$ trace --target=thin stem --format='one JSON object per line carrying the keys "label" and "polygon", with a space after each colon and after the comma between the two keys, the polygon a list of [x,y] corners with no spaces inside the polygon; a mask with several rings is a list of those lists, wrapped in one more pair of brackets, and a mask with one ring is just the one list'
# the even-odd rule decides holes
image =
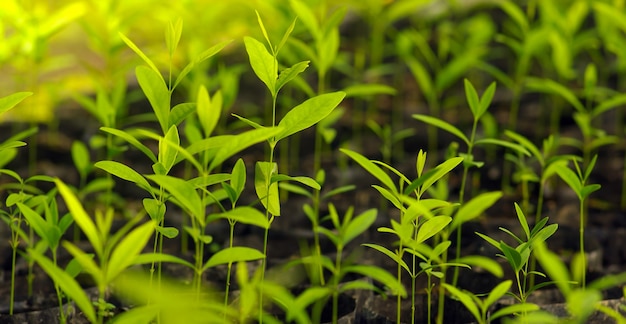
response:
{"label": "thin stem", "polygon": [[343,246],[340,244],[337,248],[337,254],[335,262],[334,288],[333,293],[332,321],[333,324],[336,324],[338,321],[338,306],[339,288],[341,269],[341,262]]}
{"label": "thin stem", "polygon": [[582,288],[584,291],[586,284],[586,258],[584,246],[584,235],[585,217],[584,219],[585,211],[585,200],[581,198],[580,203],[580,230],[579,228],[580,234],[579,240],[580,248],[580,257],[582,258],[581,267],[581,282]]}
{"label": "thin stem", "polygon": [[[226,319],[226,310],[228,306],[229,292],[231,282],[231,278],[232,262],[228,262],[228,266],[225,291],[224,304],[224,319]],[[229,220],[230,225],[229,238],[229,248],[233,248],[234,232],[234,228],[235,222]]]}

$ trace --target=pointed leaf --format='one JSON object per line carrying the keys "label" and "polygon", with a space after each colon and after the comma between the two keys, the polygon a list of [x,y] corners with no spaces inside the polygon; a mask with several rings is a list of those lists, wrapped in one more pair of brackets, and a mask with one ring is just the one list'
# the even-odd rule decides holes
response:
{"label": "pointed leaf", "polygon": [[218,265],[225,264],[234,263],[242,261],[249,261],[263,259],[265,258],[264,254],[256,249],[251,248],[247,247],[237,246],[239,247],[230,247],[219,251],[209,258],[209,259],[203,267],[203,271],[207,269]]}
{"label": "pointed leaf", "polygon": [[123,139],[138,149],[148,157],[153,163],[157,163],[157,158],[153,152],[146,146],[140,142],[133,136],[127,132],[113,128],[107,127],[101,127],[100,129],[105,132],[112,134]]}
{"label": "pointed leaf", "polygon": [[267,230],[270,226],[269,220],[267,218],[263,213],[256,209],[248,206],[240,206],[228,211],[223,213],[215,214],[210,215],[207,219],[207,224],[215,219],[226,219],[231,220],[242,223],[256,226]]}
{"label": "pointed leaf", "polygon": [[121,163],[114,161],[99,161],[94,164],[94,166],[103,170],[115,176],[128,181],[132,182],[136,184],[141,188],[147,191],[151,192],[151,187],[148,181],[141,175],[131,168]]}
{"label": "pointed leaf", "polygon": [[146,245],[148,241],[154,232],[155,227],[153,222],[149,221],[133,230],[122,239],[114,249],[108,262],[108,267],[106,277],[106,282],[110,282],[116,278],[120,273],[132,265],[137,255],[139,255]]}
{"label": "pointed leaf", "polygon": [[394,181],[390,178],[388,174],[385,172],[373,162],[357,152],[346,149],[340,149],[340,151],[347,155],[360,165],[367,171],[375,177],[388,189],[393,191],[394,193],[397,192]]}
{"label": "pointed leaf", "polygon": [[476,319],[480,321],[481,319],[480,312],[477,306],[471,296],[466,292],[462,291],[451,285],[443,283],[444,287],[465,306]]}
{"label": "pointed leaf", "polygon": [[13,94],[0,98],[0,114],[1,114],[11,109],[26,98],[32,95],[34,93],[30,92],[18,92]]}
{"label": "pointed leaf", "polygon": [[376,250],[384,254],[398,264],[407,271],[408,274],[412,273],[412,272],[409,267],[403,259],[395,253],[391,251],[383,246],[378,245],[374,244],[366,243],[367,244],[362,244],[362,245]]}
{"label": "pointed leaf", "polygon": [[466,145],[470,146],[470,140],[457,128],[449,123],[437,118],[426,115],[415,114],[411,116],[416,119],[431,125],[442,129],[456,136],[460,139],[464,141]]}
{"label": "pointed leaf", "polygon": [[165,82],[160,74],[144,66],[138,66],[135,71],[137,80],[142,90],[149,101],[158,120],[163,134],[167,132],[169,124],[170,102],[170,94]]}
{"label": "pointed leaf", "polygon": [[218,91],[215,95],[213,99],[211,99],[205,86],[201,84],[197,96],[197,113],[200,124],[204,132],[205,137],[209,137],[215,128],[221,115],[222,107],[222,97],[221,92]]}
{"label": "pointed leaf", "polygon": [[271,183],[271,177],[277,170],[277,163],[261,162],[262,161],[256,163],[255,168],[255,190],[259,199],[263,205],[273,216],[280,216],[280,202],[278,188],[278,183]]}
{"label": "pointed leaf", "polygon": [[282,130],[279,126],[274,128],[263,128],[247,131],[233,136],[229,138],[227,145],[223,145],[219,147],[209,167],[209,171],[210,171],[240,151],[252,145],[266,140],[279,133]]}
{"label": "pointed leaf", "polygon": [[60,193],[63,197],[69,210],[73,217],[75,222],[81,229],[92,245],[98,256],[102,256],[104,244],[101,239],[97,228],[91,218],[84,209],[81,203],[71,189],[60,180],[55,178],[55,183]]}
{"label": "pointed leaf", "polygon": [[156,73],[164,84],[165,84],[165,82],[158,69],[151,59],[148,58],[133,42],[120,32],[119,35],[122,39],[138,56],[142,58],[147,65]]}
{"label": "pointed leaf", "polygon": [[196,103],[180,103],[173,107],[170,112],[168,124],[171,128],[171,126],[178,126],[190,116],[196,109]]}
{"label": "pointed leaf", "polygon": [[148,175],[147,178],[155,182],[166,190],[189,212],[191,216],[197,219],[202,226],[205,226],[204,213],[204,208],[201,199],[193,186],[189,182],[175,177],[164,175],[158,175]]}
{"label": "pointed leaf", "polygon": [[78,283],[68,274],[62,269],[56,266],[52,261],[33,250],[29,250],[29,256],[38,263],[56,284],[58,284],[65,294],[74,301],[88,320],[93,323],[97,322],[96,317],[96,313],[89,298]]}
{"label": "pointed leaf", "polygon": [[309,67],[309,61],[303,61],[293,65],[289,68],[284,69],[279,75],[275,87],[276,85],[275,93],[279,92],[285,84],[292,80]]}
{"label": "pointed leaf", "polygon": [[495,192],[490,192],[481,194],[475,197],[461,206],[454,217],[452,224],[452,228],[454,229],[458,226],[475,218],[481,215],[484,211],[490,207],[497,201],[502,197],[502,192],[497,191]]}
{"label": "pointed leaf", "polygon": [[257,76],[267,87],[271,91],[272,97],[276,97],[276,91],[277,69],[278,64],[275,57],[270,54],[265,46],[260,42],[253,38],[246,36],[244,40],[245,47],[248,54],[251,67]]}
{"label": "pointed leaf", "polygon": [[356,237],[360,235],[368,229],[373,223],[376,219],[377,215],[377,209],[371,209],[364,212],[356,217],[350,221],[343,234],[343,239],[344,245],[348,244],[351,241]]}
{"label": "pointed leaf", "polygon": [[448,216],[435,216],[425,222],[420,226],[415,240],[418,244],[423,242],[442,231],[452,220],[452,218]]}
{"label": "pointed leaf", "polygon": [[512,284],[512,280],[505,280],[492,289],[483,303],[485,308],[488,308],[500,299],[510,288]]}
{"label": "pointed leaf", "polygon": [[345,96],[345,92],[334,92],[316,96],[307,100],[301,104],[291,109],[281,120],[278,125],[279,127],[283,127],[282,132],[277,135],[275,140],[276,142],[293,134],[315,125],[331,113],[334,108],[336,108]]}

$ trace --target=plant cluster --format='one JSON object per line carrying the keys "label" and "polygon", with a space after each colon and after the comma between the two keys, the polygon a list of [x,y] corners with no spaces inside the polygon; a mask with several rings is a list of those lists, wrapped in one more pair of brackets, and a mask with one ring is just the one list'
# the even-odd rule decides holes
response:
{"label": "plant cluster", "polygon": [[[104,64],[89,67],[91,88],[70,95],[100,126],[88,143],[73,141],[70,152],[79,181],[33,173],[37,160],[36,122],[0,142],[0,215],[10,234],[11,266],[10,315],[13,311],[17,258],[27,260],[30,295],[34,271],[41,268],[54,282],[62,323],[72,316],[71,304],[91,323],[173,323],[322,322],[325,307],[331,309],[329,321],[338,323],[340,296],[359,289],[394,298],[397,323],[421,321],[416,315],[417,296],[426,295],[426,322],[446,323],[446,300],[459,301],[476,321],[555,322],[559,319],[528,300],[538,290],[555,285],[564,297],[569,311],[568,321],[583,322],[596,311],[625,323],[624,313],[601,305],[601,291],[626,284],[625,273],[590,280],[585,230],[592,215],[590,196],[601,189],[596,165],[623,142],[624,79],[626,6],[619,1],[501,1],[471,6],[458,1],[331,1],[266,1],[234,21],[245,29],[212,37],[192,34],[206,21],[219,26],[225,19],[192,10],[196,2],[168,7],[166,0],[154,6],[169,19],[165,23],[165,51],[150,28],[138,32],[131,17],[142,11],[139,4],[111,1],[79,1],[54,9],[34,3],[35,11],[13,0],[1,14],[12,32],[0,48],[0,63],[19,76],[15,86],[30,90],[0,97],[0,115],[35,97],[57,107],[61,95],[40,77],[55,64],[47,52],[54,35],[76,24]],[[551,223],[544,200],[549,191],[572,189],[577,199],[579,240],[569,267],[547,246],[562,224]],[[283,206],[291,200],[307,199],[300,207],[310,223],[313,237],[302,244],[300,257],[275,267],[270,262],[272,230],[288,216]],[[346,172],[361,168],[378,182],[371,185],[377,200],[366,206],[338,204],[338,199],[361,187],[329,176],[331,166]],[[506,238],[490,233],[466,233],[469,222],[490,221],[492,206],[502,206],[503,197],[512,200],[514,228],[500,227]],[[461,276],[482,269],[499,281],[481,292],[464,289]],[[494,255],[463,253],[464,241],[469,234],[481,239]],[[238,226],[260,234],[261,248],[237,243]],[[14,168],[21,146],[30,145],[28,175]],[[276,282],[270,271],[303,271],[297,283]],[[120,188],[131,186],[141,195],[139,208],[131,209]],[[209,287],[206,277],[216,268],[225,268],[224,287]],[[263,88],[250,103],[239,97],[240,85]],[[392,267],[363,262],[353,255],[383,255]],[[165,264],[178,266],[189,278],[167,278]],[[626,175],[624,171],[622,200],[605,203],[610,208],[626,207]],[[402,109],[415,87],[420,110]],[[217,241],[212,228],[227,223],[227,240]],[[129,107],[143,99],[151,109],[135,115]],[[497,170],[500,186],[488,185],[487,170]],[[213,12],[227,16],[236,6],[215,5]],[[564,135],[562,121],[570,121],[578,136]],[[408,298],[412,306],[409,319],[402,315],[401,302]],[[114,296],[134,306],[121,311],[111,301]],[[531,132],[522,124],[531,113],[537,115]],[[97,289],[95,298],[88,295],[83,276]],[[525,106],[533,98],[546,108],[535,111]],[[423,147],[415,147],[415,136],[426,135]],[[312,162],[300,159],[306,149],[311,149]],[[14,60],[7,53],[18,47],[22,49]],[[167,248],[169,242],[181,243],[175,252]],[[506,306],[497,305],[509,295],[513,298]],[[416,162],[406,169],[407,153]],[[379,144],[379,150],[369,150],[371,141]],[[493,258],[503,257],[507,270]],[[225,39],[234,34],[243,41]],[[227,57],[244,58],[240,64]],[[132,62],[134,74],[126,78]]]}

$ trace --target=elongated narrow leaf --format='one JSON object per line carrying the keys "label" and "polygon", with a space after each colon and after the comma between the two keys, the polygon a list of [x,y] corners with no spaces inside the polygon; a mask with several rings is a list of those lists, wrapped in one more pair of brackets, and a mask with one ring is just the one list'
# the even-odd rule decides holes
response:
{"label": "elongated narrow leaf", "polygon": [[207,218],[207,222],[210,222],[216,219],[227,219],[246,224],[257,226],[264,229],[268,229],[270,226],[269,221],[265,215],[257,209],[247,206],[241,206],[225,212],[211,215]]}
{"label": "elongated narrow leaf", "polygon": [[113,251],[109,260],[108,265],[106,281],[110,282],[116,278],[120,273],[132,265],[137,255],[139,255],[154,232],[155,224],[150,221],[134,229],[120,241]]}
{"label": "elongated narrow leaf", "polygon": [[384,84],[358,84],[342,89],[346,94],[346,98],[353,97],[360,97],[385,94],[388,95],[395,95],[398,91],[394,88]]}
{"label": "elongated narrow leaf", "polygon": [[277,81],[275,87],[276,85],[275,93],[279,92],[285,84],[292,80],[309,67],[309,61],[303,61],[298,63],[297,63],[290,67],[283,70],[278,77]]}
{"label": "elongated narrow leaf", "polygon": [[448,216],[435,216],[422,224],[419,229],[416,237],[416,241],[418,244],[423,242],[442,231],[452,220],[452,218]]}
{"label": "elongated narrow leaf", "polygon": [[320,38],[321,34],[319,23],[311,9],[305,3],[300,0],[289,0],[291,7],[297,15],[299,20],[302,22],[314,38],[315,39]]}
{"label": "elongated narrow leaf", "polygon": [[277,172],[277,164],[275,163],[270,164],[269,162],[260,161],[255,164],[255,177],[254,179],[255,189],[257,196],[263,205],[273,216],[280,216],[280,203],[278,187],[278,182],[271,183],[271,178],[273,173]]}
{"label": "elongated narrow leaf", "polygon": [[107,127],[101,127],[100,129],[103,131],[119,137],[124,140],[138,149],[143,153],[154,163],[158,162],[156,155],[146,146],[139,141],[139,140],[129,133],[125,131],[113,128]]}
{"label": "elongated narrow leaf", "polygon": [[194,269],[195,265],[181,258],[177,257],[173,255],[162,253],[143,253],[145,254],[140,254],[136,256],[132,264],[138,265],[143,264],[149,264],[153,263],[162,262],[174,263],[186,266],[190,269]]}
{"label": "elongated narrow leaf", "polygon": [[183,22],[179,17],[175,23],[171,21],[169,23],[165,33],[166,46],[168,49],[170,57],[173,57],[180,40],[182,32]]}
{"label": "elongated narrow leaf", "polygon": [[489,293],[487,297],[483,302],[485,307],[488,307],[492,305],[500,299],[510,288],[512,284],[512,280],[505,280],[492,289]]}
{"label": "elongated narrow leaf", "polygon": [[283,129],[280,127],[275,127],[273,128],[264,128],[256,129],[232,136],[227,143],[223,143],[224,145],[220,146],[212,160],[209,167],[209,172],[226,160],[242,150],[254,144],[256,144],[269,139],[279,133]]}
{"label": "elongated narrow leaf", "polygon": [[316,124],[331,113],[339,104],[345,96],[344,92],[339,91],[320,95],[309,99],[297,106],[291,109],[281,120],[278,125],[278,126],[283,128],[281,132],[276,135],[275,141],[278,141],[289,136],[312,126]]}
{"label": "elongated narrow leaf", "polygon": [[453,262],[465,264],[469,265],[473,267],[478,267],[482,268],[500,279],[504,274],[503,270],[498,262],[491,258],[486,257],[482,256],[465,256],[467,257],[462,257],[453,261]]}
{"label": "elongated narrow leaf", "polygon": [[443,162],[433,169],[431,174],[429,171],[427,178],[424,174],[425,179],[422,184],[421,191],[422,193],[429,189],[433,184],[446,175],[463,161],[464,157],[455,157],[447,160]]}
{"label": "elongated narrow leaf", "polygon": [[486,139],[482,139],[475,141],[475,145],[483,145],[485,144],[496,145],[508,148],[513,150],[517,153],[520,153],[529,156],[531,155],[529,151],[524,147],[521,145],[497,139],[491,138],[484,138]]}
{"label": "elongated narrow leaf", "polygon": [[144,190],[151,191],[151,187],[148,181],[141,175],[137,172],[131,168],[119,162],[113,161],[100,161],[96,162],[94,166],[103,170],[115,176],[120,178],[134,183]]}
{"label": "elongated narrow leaf", "polygon": [[426,115],[415,114],[411,116],[416,119],[431,125],[442,129],[456,136],[460,139],[464,141],[465,144],[469,146],[470,142],[468,138],[457,128],[449,123],[437,118]]}
{"label": "elongated narrow leaf", "polygon": [[480,312],[477,306],[469,293],[463,291],[451,285],[443,283],[444,287],[466,307],[475,318],[479,321],[481,320]]}
{"label": "elongated narrow leaf", "polygon": [[342,270],[343,273],[356,273],[373,279],[383,284],[388,287],[391,291],[393,295],[399,295],[402,297],[407,297],[407,292],[403,284],[399,282],[397,278],[393,276],[386,271],[380,268],[374,266],[364,265],[354,265],[352,266],[344,267]]}
{"label": "elongated narrow leaf", "polygon": [[320,190],[322,188],[321,187],[318,182],[313,179],[309,177],[303,176],[291,176],[282,174],[272,175],[271,183],[272,182],[293,181],[298,182],[311,188],[316,190]]}
{"label": "elongated narrow leaf", "polygon": [[379,180],[387,189],[392,190],[395,194],[397,191],[394,181],[389,177],[390,176],[374,163],[359,153],[346,149],[340,149],[340,151],[347,155],[364,168],[368,172]]}
{"label": "elongated narrow leaf", "polygon": [[580,179],[573,170],[567,167],[561,168],[556,169],[556,172],[563,181],[567,183],[570,188],[575,192],[580,200],[583,199],[582,195],[582,191],[583,185]]}
{"label": "elongated narrow leaf", "polygon": [[490,192],[481,194],[475,197],[461,206],[456,214],[452,223],[452,227],[453,229],[460,225],[473,219],[481,215],[484,211],[490,207],[498,200],[502,197],[502,192],[497,191],[495,192]]}
{"label": "elongated narrow leaf", "polygon": [[570,281],[570,276],[566,266],[560,259],[560,257],[554,253],[548,250],[544,242],[537,242],[535,249],[535,255],[541,266],[549,277],[558,287],[561,292],[566,296],[568,296],[571,290]]}
{"label": "elongated narrow leaf", "polygon": [[1,114],[11,109],[26,98],[32,95],[34,93],[30,92],[18,92],[13,94],[0,98],[0,114]]}
{"label": "elongated narrow leaf", "polygon": [[195,188],[189,182],[175,177],[164,175],[147,175],[148,178],[164,188],[192,215],[189,215],[197,219],[200,225],[205,226],[204,212],[204,208],[201,200]]}
{"label": "elongated narrow leaf", "polygon": [[222,105],[222,101],[221,92],[217,92],[213,99],[211,99],[206,88],[202,85],[199,89],[197,96],[197,111],[198,119],[206,137],[210,136],[218,122],[221,115]]}
{"label": "elongated narrow leaf", "polygon": [[550,79],[531,78],[526,78],[526,86],[531,90],[560,96],[568,102],[579,112],[586,112],[584,106],[573,92],[568,88],[562,84]]}
{"label": "elongated narrow leaf", "polygon": [[17,205],[21,212],[28,222],[30,227],[47,243],[51,250],[56,250],[60,240],[62,234],[59,228],[54,226],[53,224],[49,224],[43,217],[26,205],[22,203],[18,202]]}
{"label": "elongated narrow leaf", "polygon": [[236,246],[238,247],[230,247],[219,251],[209,258],[209,259],[204,266],[203,270],[222,264],[235,263],[242,261],[248,261],[257,260],[265,258],[264,254],[258,250],[250,247]]}
{"label": "elongated narrow leaf", "polygon": [[[532,312],[541,309],[538,305],[530,303],[524,303],[522,304],[518,304],[510,305],[500,309],[493,313],[490,317],[491,320],[494,320],[503,316],[515,314],[524,314]],[[551,322],[559,322],[555,319],[547,320],[547,323]],[[542,322],[545,323],[544,321],[537,321],[536,323]]]}
{"label": "elongated narrow leaf", "polygon": [[386,247],[374,244],[367,243],[361,245],[371,248],[380,252],[384,254],[398,264],[403,268],[404,268],[410,275],[411,271],[409,267],[403,259],[395,253],[386,248]]}
{"label": "elongated narrow leaf", "polygon": [[181,81],[186,77],[189,72],[191,72],[196,65],[213,56],[220,52],[225,46],[229,44],[233,40],[226,40],[215,45],[204,51],[194,58],[194,60],[186,65],[180,73],[176,79],[172,87],[172,91],[177,88]]}
{"label": "elongated narrow leaf", "polygon": [[69,210],[73,217],[75,222],[80,228],[86,236],[99,256],[103,256],[103,251],[102,249],[104,245],[101,239],[97,228],[91,218],[84,209],[81,203],[71,189],[60,180],[55,178],[55,183],[60,193],[63,197]]}
{"label": "elongated narrow leaf", "polygon": [[79,264],[82,269],[82,271],[92,276],[92,277],[96,283],[104,282],[104,276],[103,272],[93,259],[93,254],[88,254],[70,242],[66,241],[62,241],[62,246],[74,257],[74,261]]}
{"label": "elongated narrow leaf", "polygon": [[377,215],[377,209],[371,209],[364,212],[356,217],[350,221],[343,234],[343,244],[346,245],[356,237],[360,235],[367,230],[376,219]]}
{"label": "elongated narrow leaf", "polygon": [[263,44],[254,38],[246,36],[244,40],[245,47],[248,54],[251,67],[257,76],[267,87],[271,91],[272,97],[276,96],[275,88],[276,90],[277,72],[278,64],[275,57],[271,54]]}
{"label": "elongated narrow leaf", "polygon": [[158,75],[161,80],[165,83],[164,79],[161,75],[159,70],[150,58],[141,51],[133,42],[120,32],[119,35],[122,39],[138,56],[142,58],[147,65]]}
{"label": "elongated narrow leaf", "polygon": [[180,103],[172,108],[169,115],[169,119],[168,123],[169,127],[173,126],[177,126],[188,118],[196,109],[196,103]]}
{"label": "elongated narrow leaf", "polygon": [[96,313],[88,296],[74,278],[73,278],[62,269],[56,266],[52,261],[33,250],[28,250],[29,256],[39,264],[55,283],[59,285],[65,294],[73,300],[90,322],[96,323]]}
{"label": "elongated narrow leaf", "polygon": [[464,78],[464,83],[466,98],[467,102],[474,117],[474,120],[479,120],[481,115],[482,115],[481,110],[480,99],[474,87],[470,81]]}
{"label": "elongated narrow leaf", "polygon": [[170,94],[165,82],[160,74],[144,66],[138,66],[135,71],[137,80],[142,90],[149,101],[158,120],[163,134],[167,132],[169,125],[170,101]]}

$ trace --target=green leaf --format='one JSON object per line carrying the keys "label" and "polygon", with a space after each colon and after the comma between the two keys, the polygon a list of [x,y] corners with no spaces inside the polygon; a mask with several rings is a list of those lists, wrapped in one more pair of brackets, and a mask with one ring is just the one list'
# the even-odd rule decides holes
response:
{"label": "green leaf", "polygon": [[488,144],[496,145],[512,149],[513,150],[517,153],[520,153],[529,156],[531,155],[529,151],[524,148],[523,146],[513,143],[497,139],[491,138],[487,138],[483,139],[477,140],[474,143],[475,145]]}
{"label": "green leaf", "polygon": [[484,211],[490,207],[498,200],[502,197],[502,192],[497,191],[495,192],[490,192],[481,194],[475,197],[469,201],[461,205],[461,206],[455,215],[452,224],[452,229],[456,228],[462,224],[471,220],[481,215]]}
{"label": "green leaf", "polygon": [[178,131],[177,127],[173,125],[169,129],[166,134],[164,138],[159,139],[159,150],[158,161],[165,167],[166,173],[170,173],[169,172],[176,162],[177,157],[178,153],[178,147],[180,147],[180,140]]}
{"label": "green leaf", "polygon": [[345,231],[343,234],[343,244],[346,245],[352,240],[367,230],[376,219],[377,215],[377,209],[369,209],[351,220],[345,229]]}
{"label": "green leaf", "polygon": [[458,259],[454,260],[456,262],[469,265],[473,267],[479,267],[484,269],[500,279],[504,275],[503,270],[499,263],[491,258],[489,258],[482,256],[465,256],[467,257],[462,257]]}
{"label": "green leaf", "polygon": [[585,198],[582,196],[583,186],[581,180],[575,172],[566,166],[565,168],[560,168],[556,169],[556,172],[563,181],[567,183],[570,188],[575,192],[580,200],[582,200]]}
{"label": "green leaf", "polygon": [[33,94],[32,92],[19,92],[0,98],[0,114],[4,113],[9,110],[16,106],[19,103],[25,99]]}
{"label": "green leaf", "polygon": [[309,61],[303,61],[293,65],[289,68],[287,68],[280,72],[275,87],[276,85],[275,93],[277,94],[282,88],[285,84],[292,80],[309,67]]}
{"label": "green leaf", "polygon": [[492,289],[489,293],[487,297],[484,301],[483,304],[485,308],[488,308],[500,299],[510,288],[512,284],[512,280],[505,280]]}
{"label": "green leaf", "polygon": [[253,38],[246,36],[244,39],[245,48],[249,57],[250,65],[257,76],[267,87],[270,90],[272,97],[276,97],[276,83],[278,75],[277,74],[278,64],[276,59],[267,49],[262,43]]}
{"label": "green leaf", "polygon": [[190,116],[196,109],[196,103],[180,103],[172,108],[169,115],[169,119],[168,123],[169,127],[174,126],[178,126]]}
{"label": "green leaf", "polygon": [[281,127],[275,127],[273,128],[261,128],[248,131],[228,137],[227,146],[223,143],[217,150],[209,166],[209,172],[226,160],[242,150],[252,145],[266,140],[277,134],[281,131]]}
{"label": "green leaf", "polygon": [[383,284],[390,289],[393,295],[399,295],[402,297],[407,297],[407,292],[403,284],[399,282],[397,278],[388,273],[387,271],[375,266],[363,265],[353,265],[351,266],[343,267],[342,270],[343,273],[356,273],[370,278],[379,282]]}
{"label": "green leaf", "polygon": [[157,158],[153,152],[146,146],[140,142],[133,136],[127,132],[113,128],[107,127],[101,127],[100,129],[105,132],[112,134],[123,139],[138,149],[148,157],[153,163],[157,163]]}
{"label": "green leaf", "polygon": [[95,262],[92,254],[88,254],[84,252],[79,248],[75,245],[67,241],[63,241],[62,246],[73,256],[75,261],[81,266],[83,271],[92,276],[93,280],[98,284],[104,281],[104,275],[102,271]]}
{"label": "green leaf", "polygon": [[81,203],[69,187],[67,187],[60,179],[55,179],[55,183],[60,193],[63,197],[69,210],[73,217],[75,222],[80,228],[86,236],[92,245],[98,256],[102,256],[104,243],[101,239],[97,229],[91,218],[84,209]]}
{"label": "green leaf", "polygon": [[114,249],[108,262],[107,272],[105,281],[108,283],[115,279],[119,274],[133,264],[135,257],[141,253],[150,238],[154,232],[155,227],[153,222],[149,221],[136,228],[124,237]]}
{"label": "green leaf", "polygon": [[522,259],[522,255],[515,249],[503,242],[500,242],[500,249],[503,253],[507,260],[511,265],[515,272],[519,272],[524,264],[523,265]]}
{"label": "green leaf", "polygon": [[273,216],[280,216],[280,203],[278,187],[278,183],[271,183],[271,176],[277,172],[277,165],[278,164],[260,161],[255,164],[255,178],[254,183],[257,196],[263,205]]}
{"label": "green leaf", "polygon": [[464,141],[466,145],[470,146],[470,140],[457,128],[449,123],[437,118],[426,115],[415,114],[411,116],[418,120],[442,129],[456,136],[460,139]]}
{"label": "green leaf", "polygon": [[321,187],[319,183],[313,179],[309,177],[303,176],[294,176],[296,177],[286,175],[284,174],[277,174],[272,176],[271,182],[293,181],[298,182],[313,189],[317,190],[321,190]]}
{"label": "green leaf", "polygon": [[156,226],[155,229],[157,232],[170,239],[176,238],[178,236],[179,232],[179,231],[177,228],[173,227],[168,227]]}
{"label": "green leaf", "polygon": [[29,249],[28,252],[30,257],[38,263],[56,284],[58,284],[66,295],[73,300],[90,322],[95,323],[96,322],[96,313],[89,298],[78,283],[68,274],[62,269],[58,267],[51,261],[47,258],[31,249]]}
{"label": "green leaf", "polygon": [[394,261],[397,265],[398,264],[407,271],[407,273],[411,274],[412,272],[409,267],[403,259],[397,254],[393,252],[386,248],[386,247],[375,244],[365,243],[366,244],[362,244],[362,245],[376,250],[384,254]]}
{"label": "green leaf", "polygon": [[334,108],[336,108],[345,96],[345,92],[334,92],[316,96],[307,100],[301,104],[291,109],[281,120],[278,125],[282,130],[275,138],[276,142],[293,134],[315,125],[331,113]]}
{"label": "green leaf", "polygon": [[164,175],[148,175],[147,178],[155,182],[169,192],[181,205],[184,208],[189,212],[191,216],[197,219],[200,225],[204,226],[205,222],[204,215],[205,211],[201,200],[194,186],[192,186],[189,182],[175,177]]}
{"label": "green leaf", "polygon": [[346,149],[340,149],[340,151],[347,155],[360,165],[367,171],[375,177],[387,188],[397,194],[397,191],[394,181],[390,178],[388,174],[385,172],[373,162],[357,152]]}
{"label": "green leaf", "polygon": [[321,33],[320,29],[319,24],[314,14],[310,8],[303,2],[299,0],[290,0],[291,7],[297,15],[299,19],[306,27],[315,40],[321,37]]}
{"label": "green leaf", "polygon": [[415,240],[418,244],[423,242],[442,231],[452,220],[452,218],[448,216],[435,216],[425,222],[420,226]]}
{"label": "green leaf", "polygon": [[203,267],[202,272],[209,268],[219,265],[233,263],[243,261],[250,261],[255,260],[264,259],[265,257],[263,253],[256,249],[247,247],[238,246],[236,247],[230,247],[219,251],[209,258],[209,259]]}
{"label": "green leaf", "polygon": [[80,141],[74,141],[72,144],[71,151],[72,159],[77,170],[82,178],[85,179],[87,175],[91,166],[91,163],[88,149],[84,143]]}
{"label": "green leaf", "polygon": [[561,96],[564,99],[568,102],[579,112],[585,112],[586,110],[584,106],[573,92],[568,88],[562,84],[556,82],[550,79],[543,79],[531,77],[526,77],[526,84],[527,88],[534,91],[557,95]]}
{"label": "green leaf", "polygon": [[466,98],[467,102],[474,117],[474,120],[479,120],[482,115],[483,111],[481,111],[480,99],[474,87],[468,79],[464,79],[464,83]]}
{"label": "green leaf", "polygon": [[205,86],[201,84],[197,96],[197,111],[198,119],[203,130],[205,137],[209,137],[215,128],[221,115],[223,102],[222,96],[220,90],[216,93],[213,99],[211,99]]}
{"label": "green leaf", "polygon": [[269,220],[267,218],[263,213],[256,209],[248,206],[240,206],[222,213],[210,215],[207,219],[207,223],[208,223],[216,219],[227,219],[242,223],[256,226],[267,230],[270,226]]}
{"label": "green leaf", "polygon": [[230,40],[226,40],[215,45],[204,51],[194,58],[194,60],[186,65],[177,77],[175,82],[171,89],[173,91],[186,76],[196,65],[213,56],[219,52],[227,45],[232,41]]}
{"label": "green leaf", "polygon": [[383,84],[356,84],[343,89],[346,94],[346,98],[355,97],[361,97],[384,94],[389,95],[394,95],[398,92],[396,89],[390,86]]}
{"label": "green leaf", "polygon": [[51,224],[47,222],[44,218],[29,207],[19,202],[16,204],[28,222],[30,227],[47,243],[51,250],[56,250],[60,240],[62,234],[59,228],[53,225],[57,224]]}
{"label": "green leaf", "polygon": [[462,291],[451,285],[444,283],[444,287],[455,297],[462,303],[479,322],[481,322],[481,317],[480,312],[472,297],[469,293]]}
{"label": "green leaf", "polygon": [[141,188],[151,193],[151,187],[148,181],[141,175],[131,168],[119,162],[113,161],[100,161],[96,162],[94,166],[103,170],[111,174],[124,180],[130,181],[136,184]]}
{"label": "green leaf", "polygon": [[122,39],[137,55],[141,57],[144,61],[161,80],[162,83],[165,84],[165,81],[160,73],[159,69],[156,66],[151,59],[146,56],[133,42],[120,32],[118,34]]}
{"label": "green leaf", "polygon": [[174,22],[170,21],[166,30],[165,35],[166,45],[169,51],[170,58],[172,58],[179,43],[181,37],[182,31],[183,23],[182,19],[178,18],[175,24]]}
{"label": "green leaf", "polygon": [[161,253],[143,253],[145,254],[140,254],[135,257],[132,263],[136,265],[144,264],[148,264],[162,262],[174,263],[186,266],[190,269],[194,269],[195,265],[181,258],[177,257],[173,255]]}
{"label": "green leaf", "polygon": [[[516,304],[507,306],[500,309],[491,314],[490,319],[494,320],[503,316],[515,314],[524,314],[536,311],[540,309],[538,305],[530,303],[525,303],[521,304]],[[531,321],[532,322],[538,323],[542,323],[555,322],[551,320],[547,322],[539,321]]]}
{"label": "green leaf", "polygon": [[243,191],[245,186],[246,178],[246,168],[243,159],[239,158],[235,164],[231,173],[230,183],[235,192],[237,197],[239,197]]}
{"label": "green leaf", "polygon": [[170,100],[170,93],[165,82],[160,74],[144,66],[138,66],[135,71],[137,80],[142,90],[149,101],[158,120],[164,135],[167,131],[169,126]]}

